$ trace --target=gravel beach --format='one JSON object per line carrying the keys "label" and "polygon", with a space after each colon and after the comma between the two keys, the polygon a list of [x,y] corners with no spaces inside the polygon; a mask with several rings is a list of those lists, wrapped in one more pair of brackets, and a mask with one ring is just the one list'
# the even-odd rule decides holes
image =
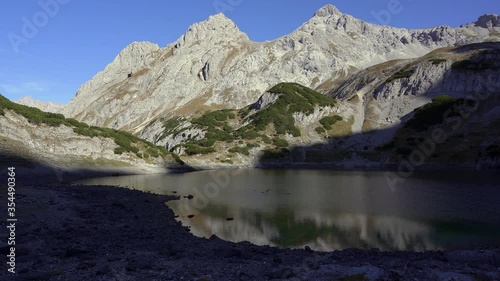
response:
{"label": "gravel beach", "polygon": [[[253,245],[247,242],[237,243],[226,242],[216,237],[208,239],[195,237],[175,219],[175,214],[164,204],[170,200],[188,200],[173,197],[150,194],[122,188],[105,186],[78,186],[62,184],[31,184],[18,187],[16,197],[17,214],[16,237],[16,275],[9,273],[5,262],[9,250],[6,231],[2,231],[0,246],[4,261],[0,280],[318,280],[500,280],[500,249],[480,249],[472,251],[382,252],[376,249],[368,251],[351,249],[326,253],[303,249],[292,250]],[[1,192],[1,202],[7,202],[7,192]],[[7,222],[3,219],[0,226],[5,230]]]}

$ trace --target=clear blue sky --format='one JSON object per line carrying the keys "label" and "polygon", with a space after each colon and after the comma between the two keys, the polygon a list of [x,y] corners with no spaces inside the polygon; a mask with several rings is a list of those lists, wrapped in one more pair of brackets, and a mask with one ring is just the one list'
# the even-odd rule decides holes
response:
{"label": "clear blue sky", "polygon": [[[311,17],[316,10],[327,4],[333,4],[342,12],[370,22],[378,23],[372,12],[386,9],[390,1],[399,1],[402,8],[401,13],[393,15],[388,25],[409,28],[421,28],[442,25],[456,26],[475,21],[480,15],[488,13],[500,14],[500,1],[496,0],[323,0],[185,0],[179,1],[157,0],[19,0],[0,2],[0,92],[10,99],[15,100],[28,95],[40,100],[66,103],[73,97],[80,85],[87,81],[104,68],[125,46],[134,41],[151,41],[163,47],[179,38],[192,23],[201,21],[223,10],[253,41],[262,41],[274,39],[292,32]],[[58,2],[58,9],[53,13],[45,13],[40,3]],[[34,24],[38,31],[26,30],[29,38],[23,37],[23,28],[26,24],[23,18]],[[16,42],[17,52],[11,43],[12,39]]]}

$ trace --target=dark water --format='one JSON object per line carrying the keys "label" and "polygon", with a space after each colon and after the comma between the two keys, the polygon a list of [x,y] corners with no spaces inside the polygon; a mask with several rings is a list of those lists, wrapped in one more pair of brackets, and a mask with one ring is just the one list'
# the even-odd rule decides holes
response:
{"label": "dark water", "polygon": [[[86,180],[83,184],[96,184],[117,185],[162,194],[194,195],[194,200],[184,199],[167,203],[169,207],[176,213],[183,224],[190,227],[194,235],[208,237],[214,234],[223,239],[236,242],[249,241],[255,244],[294,248],[308,245],[314,249],[324,251],[349,248],[378,248],[382,250],[405,250],[466,249],[500,246],[500,174],[492,173],[456,172],[437,172],[416,175],[395,186],[389,186],[385,172],[343,172],[307,170],[249,170],[208,171],[180,174],[117,177]],[[186,217],[193,214],[193,218]]]}

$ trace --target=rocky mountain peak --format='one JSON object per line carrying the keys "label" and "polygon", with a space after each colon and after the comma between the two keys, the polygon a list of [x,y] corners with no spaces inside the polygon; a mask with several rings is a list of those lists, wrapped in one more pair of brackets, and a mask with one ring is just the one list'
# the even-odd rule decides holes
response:
{"label": "rocky mountain peak", "polygon": [[245,33],[241,32],[232,20],[221,14],[213,15],[204,21],[191,25],[184,35],[163,49],[153,51],[157,46],[148,42],[134,43],[125,49],[122,54],[103,71],[81,87],[74,99],[65,109],[65,114],[91,124],[123,129],[139,133],[148,124],[156,118],[190,114],[216,107],[233,108],[243,108],[254,102],[265,90],[283,81],[295,82],[324,91],[356,71],[385,61],[418,57],[438,48],[481,42],[496,39],[495,32],[485,32],[484,28],[471,26],[456,28],[443,27],[413,30],[396,28],[372,24],[340,12],[333,5],[327,5],[316,12],[315,16],[289,35],[267,42],[251,42]]}
{"label": "rocky mountain peak", "polygon": [[136,41],[137,42],[133,42],[125,47],[120,53],[119,56],[122,55],[120,56],[138,55],[152,52],[157,50],[161,48],[156,44],[151,42],[143,41],[142,42]]}
{"label": "rocky mountain peak", "polygon": [[487,14],[480,16],[478,20],[474,23],[475,25],[476,26],[485,28],[500,27],[500,15],[490,14]]}
{"label": "rocky mountain peak", "polygon": [[330,4],[328,4],[318,10],[315,14],[315,16],[320,17],[326,17],[334,15],[342,15],[342,13],[334,6]]}
{"label": "rocky mountain peak", "polygon": [[233,38],[245,35],[243,32],[241,32],[234,22],[223,14],[221,13],[214,15],[210,16],[207,20],[191,25],[186,33],[183,38],[185,42],[189,43],[189,41],[196,41],[204,39],[210,39],[215,37],[226,38]]}
{"label": "rocky mountain peak", "polygon": [[138,70],[143,67],[149,64],[153,58],[155,50],[156,51],[161,49],[157,44],[145,41],[143,42],[134,42],[125,47],[117,56],[112,63],[107,66],[105,71],[107,75],[122,75],[123,72],[132,72]]}

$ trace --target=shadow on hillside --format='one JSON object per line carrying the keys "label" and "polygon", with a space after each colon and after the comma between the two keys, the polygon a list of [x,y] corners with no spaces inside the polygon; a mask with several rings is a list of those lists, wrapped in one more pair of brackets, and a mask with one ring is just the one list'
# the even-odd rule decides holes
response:
{"label": "shadow on hillside", "polygon": [[[413,141],[417,140],[421,141],[423,137],[428,137],[431,130],[425,129],[420,132],[410,131],[409,136],[407,129],[402,135],[400,129],[406,125],[395,125],[384,128],[369,130],[342,137],[328,137],[322,142],[310,145],[297,146],[279,151],[269,151],[262,154],[257,161],[256,168],[291,168],[295,167],[358,170],[374,169],[381,170],[397,168],[403,159],[407,159],[411,152],[417,149],[417,145],[401,147],[391,143],[395,136]],[[428,90],[421,97],[429,100],[441,95],[449,95],[469,101],[471,97],[478,102],[478,111],[469,112],[472,118],[459,115],[461,124],[458,129],[450,129],[452,122],[444,125],[443,129],[449,130],[450,137],[442,146],[451,145],[457,150],[458,159],[468,152],[457,146],[457,139],[463,143],[464,132],[459,132],[465,128],[469,130],[465,133],[477,134],[475,125],[470,122],[474,116],[488,111],[498,114],[491,117],[493,121],[500,118],[500,111],[496,110],[500,107],[500,74],[496,66],[482,65],[478,67],[474,61],[463,67],[451,68]],[[457,48],[453,52],[469,52],[473,50],[487,49],[495,55],[500,51],[500,43],[482,43]],[[372,95],[374,102],[389,103],[391,99],[379,96],[382,86],[378,86],[373,92],[366,95]],[[458,81],[451,92],[446,90],[448,86],[446,81],[451,75],[455,75],[454,81]],[[400,117],[401,124],[406,124],[415,114],[411,112]],[[494,130],[487,133],[490,139],[494,137],[500,138],[500,131]],[[439,155],[431,154],[425,159],[424,163],[430,162]],[[482,59],[485,52],[474,55],[473,59]],[[468,148],[478,151],[482,148],[476,143],[476,147],[469,146]],[[405,81],[401,83],[409,83]]]}
{"label": "shadow on hillside", "polygon": [[[396,133],[399,127],[390,127],[392,128],[357,133],[350,136],[340,137],[330,137],[324,141],[309,145],[290,147],[292,148],[272,151],[265,151],[259,158],[255,167],[258,168],[313,168],[359,170],[372,169],[376,170],[391,169],[390,161],[392,154],[392,150],[379,150],[371,146],[365,144],[380,138],[381,135],[392,136]],[[379,142],[381,146],[385,142]]]}
{"label": "shadow on hillside", "polygon": [[500,50],[500,42],[484,42],[482,43],[477,43],[460,46],[457,47],[452,50],[452,52],[457,53],[467,53],[474,50],[481,49],[486,49],[484,48]]}
{"label": "shadow on hillside", "polygon": [[[119,176],[139,174],[140,170],[136,168],[116,168],[84,167],[80,168],[66,167],[59,167],[40,161],[33,160],[25,157],[16,155],[0,150],[0,172],[3,178],[7,178],[8,168],[14,167],[16,174],[16,183],[21,184],[66,184],[83,179],[101,177]],[[173,167],[167,166],[162,168],[157,172],[172,173],[182,173],[195,171],[195,169],[186,164]]]}

